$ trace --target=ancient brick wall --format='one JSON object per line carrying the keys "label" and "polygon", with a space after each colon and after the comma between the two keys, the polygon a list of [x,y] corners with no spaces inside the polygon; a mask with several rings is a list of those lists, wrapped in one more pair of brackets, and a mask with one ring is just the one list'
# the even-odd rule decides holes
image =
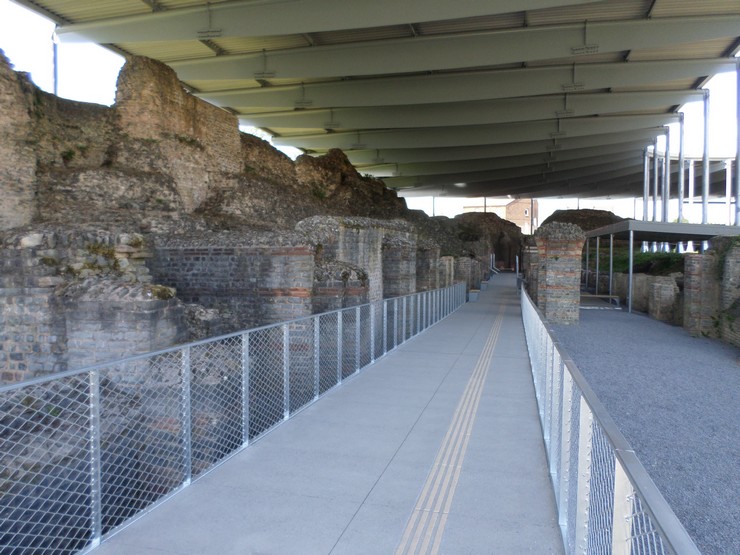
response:
{"label": "ancient brick wall", "polygon": [[195,303],[229,313],[237,330],[301,317],[312,313],[312,294],[314,271],[314,248],[297,240],[274,245],[245,240],[232,244],[219,244],[219,238],[213,236],[211,241],[196,238],[168,242],[163,238],[156,244],[150,266],[153,275],[158,282],[176,288],[180,299],[187,303]]}
{"label": "ancient brick wall", "polygon": [[318,260],[314,273],[314,281],[312,295],[312,301],[313,313],[320,313],[368,303],[369,299],[369,286],[365,270],[343,262]]}
{"label": "ancient brick wall", "polygon": [[538,306],[548,320],[559,323],[574,323],[579,321],[581,255],[585,238],[583,231],[578,227],[572,224],[551,223],[539,228],[535,234],[535,240],[537,245],[539,266],[537,292]]}
{"label": "ancient brick wall", "polygon": [[718,336],[718,329],[715,325],[716,317],[720,307],[720,286],[717,275],[716,266],[716,261],[712,255],[693,254],[686,254],[684,264],[684,327],[693,335],[701,335]]}
{"label": "ancient brick wall", "polygon": [[467,290],[478,288],[473,284],[473,276],[472,271],[473,259],[469,257],[458,257],[454,259],[454,263],[453,282],[465,282]]}
{"label": "ancient brick wall", "polygon": [[89,288],[82,297],[68,303],[65,311],[68,367],[72,369],[143,353],[155,351],[184,342],[188,336],[184,318],[184,306],[174,299],[161,300],[148,295],[146,288],[128,288],[124,294],[117,288],[107,284],[99,288]]}
{"label": "ancient brick wall", "polygon": [[683,317],[678,286],[673,278],[669,276],[653,276],[649,287],[648,306],[648,313],[655,319],[669,323],[676,324],[680,324]]}
{"label": "ancient brick wall", "polygon": [[455,281],[455,258],[451,256],[440,256],[438,265],[439,281],[439,287],[450,287]]}
{"label": "ancient brick wall", "polygon": [[440,251],[439,247],[428,245],[417,249],[416,256],[416,290],[421,291],[432,290],[441,287],[440,283],[442,283],[440,276]]}
{"label": "ancient brick wall", "polygon": [[4,55],[0,50],[0,190],[2,194],[0,205],[0,230],[29,224],[35,214],[35,181],[36,161],[32,143],[34,139],[31,123],[31,115],[25,94],[32,89],[25,75],[14,73]]}
{"label": "ancient brick wall", "polygon": [[407,233],[397,232],[392,235],[386,234],[382,248],[383,297],[388,298],[401,296],[414,293],[417,289],[416,275],[417,261],[417,247],[415,235]]}

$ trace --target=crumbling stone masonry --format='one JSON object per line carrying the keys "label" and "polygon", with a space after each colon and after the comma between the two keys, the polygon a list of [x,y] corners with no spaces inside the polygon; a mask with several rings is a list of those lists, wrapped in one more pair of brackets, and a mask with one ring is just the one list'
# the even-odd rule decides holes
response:
{"label": "crumbling stone masonry", "polygon": [[736,240],[728,238],[715,238],[711,241],[713,249],[705,254],[687,254],[685,260],[683,318],[683,325],[692,335],[714,337],[720,338],[740,348],[740,263],[740,245],[736,244]]}
{"label": "crumbling stone masonry", "polygon": [[555,323],[573,324],[579,321],[581,256],[586,234],[575,224],[552,223],[541,227],[536,231],[535,236],[538,252],[538,263],[537,296],[539,308],[547,319]]}

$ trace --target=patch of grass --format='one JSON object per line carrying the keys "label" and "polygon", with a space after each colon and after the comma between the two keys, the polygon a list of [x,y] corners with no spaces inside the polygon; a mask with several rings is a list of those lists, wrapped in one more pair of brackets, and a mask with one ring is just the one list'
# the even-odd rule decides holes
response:
{"label": "patch of grass", "polygon": [[[643,273],[651,275],[667,275],[678,272],[683,273],[684,269],[684,255],[679,253],[665,253],[639,252],[633,254],[633,272],[638,273]],[[621,253],[615,253],[613,260],[613,268],[615,273],[627,273],[629,270],[629,260],[628,253]],[[608,253],[601,255],[600,266],[607,270],[609,262]],[[590,260],[591,265],[595,266],[595,259]]]}

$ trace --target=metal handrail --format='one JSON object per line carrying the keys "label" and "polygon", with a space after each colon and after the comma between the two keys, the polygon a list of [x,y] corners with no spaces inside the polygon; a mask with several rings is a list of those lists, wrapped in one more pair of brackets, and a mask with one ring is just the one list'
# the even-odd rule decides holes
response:
{"label": "metal handrail", "polygon": [[88,551],[203,476],[401,344],[451,314],[466,302],[466,284],[458,283],[453,286],[341,309],[226,335],[0,387],[0,518],[3,522],[0,539],[4,555],[37,552],[54,555]]}
{"label": "metal handrail", "polygon": [[[540,417],[553,487],[555,491],[560,525],[566,553],[671,553],[692,555],[701,553],[652,480],[630,445],[569,355],[554,338],[555,334],[526,291],[522,290],[521,305]],[[613,467],[592,455],[595,441],[600,441],[599,434],[603,434],[607,444],[596,449],[606,449],[614,458]],[[577,482],[575,506],[571,494],[574,486],[567,482],[574,477]],[[611,514],[598,514],[604,507],[611,508]],[[605,489],[594,494],[593,483]],[[576,453],[578,461],[569,460]],[[578,422],[572,415],[578,411]],[[578,436],[571,430],[578,427]],[[563,458],[568,458],[566,470]],[[567,448],[567,457],[561,456]],[[569,379],[573,388],[567,387]]]}

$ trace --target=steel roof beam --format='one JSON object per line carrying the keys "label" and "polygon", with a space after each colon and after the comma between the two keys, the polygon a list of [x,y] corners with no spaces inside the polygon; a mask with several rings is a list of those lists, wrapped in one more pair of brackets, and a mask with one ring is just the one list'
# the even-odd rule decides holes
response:
{"label": "steel roof beam", "polygon": [[415,175],[431,175],[469,171],[497,170],[522,166],[552,163],[588,158],[596,156],[607,156],[619,153],[630,152],[642,152],[645,144],[630,142],[606,146],[552,152],[543,152],[532,154],[451,161],[443,161],[407,164],[401,164],[357,165],[358,170],[380,178]]}
{"label": "steel roof beam", "polygon": [[395,189],[413,187],[420,185],[429,185],[449,183],[470,183],[509,179],[527,176],[542,175],[555,175],[559,172],[615,163],[630,163],[642,160],[643,156],[642,152],[629,151],[605,156],[600,156],[557,162],[542,162],[534,164],[491,170],[471,171],[443,174],[432,174],[383,178],[384,183],[389,187]]}
{"label": "steel roof beam", "polygon": [[310,129],[337,128],[374,129],[454,126],[502,123],[539,120],[647,110],[674,106],[703,98],[703,91],[661,91],[651,92],[584,94],[567,94],[486,101],[403,106],[306,110],[263,114],[242,115],[238,118],[242,124],[271,128],[303,128]]}
{"label": "steel roof beam", "polygon": [[[182,80],[237,79],[253,79],[261,75],[282,78],[308,78],[376,75],[482,67],[547,59],[570,58],[584,45],[584,24],[570,25],[534,27],[476,33],[431,36],[276,50],[259,53],[212,57],[169,62]],[[600,22],[588,23],[588,41],[597,47],[597,52],[617,52],[629,49],[647,49],[667,47],[676,44],[736,36],[740,23],[740,16],[692,17]]]}
{"label": "steel roof beam", "polygon": [[346,151],[354,148],[363,149],[403,148],[410,145],[420,148],[499,144],[513,142],[553,139],[634,130],[662,125],[679,120],[678,114],[664,114],[653,116],[613,116],[582,118],[572,118],[556,121],[552,120],[521,123],[432,128],[405,130],[368,131],[282,137],[275,137],[272,142],[277,145],[287,145],[308,149],[322,149],[339,148]]}
{"label": "steel roof beam", "polygon": [[616,87],[632,87],[664,82],[695,78],[736,70],[735,58],[718,59],[678,60],[622,63],[618,64],[585,64],[465,73],[421,75],[284,86],[278,86],[203,93],[198,95],[216,105],[249,108],[266,108],[384,106],[473,101],[562,93],[575,86],[584,90],[595,90]]}
{"label": "steel roof beam", "polygon": [[[224,37],[251,37],[308,33],[398,25],[499,14],[588,3],[594,0],[499,0],[495,2],[485,2],[478,0],[458,0],[451,2],[436,0],[372,0],[374,2],[342,0],[246,1],[242,0],[169,10],[165,13],[126,16],[62,26],[57,32],[64,42],[81,42],[90,41],[104,43],[198,39],[207,30],[212,34],[207,38]],[[157,6],[152,0],[143,0],[147,5]]]}
{"label": "steel roof beam", "polygon": [[453,161],[547,153],[570,151],[586,148],[612,145],[627,142],[633,142],[641,147],[653,143],[654,138],[665,133],[663,126],[608,134],[558,139],[556,142],[551,139],[514,143],[474,145],[444,148],[411,148],[364,150],[354,150],[344,152],[354,165],[389,163],[424,163],[442,161]]}

